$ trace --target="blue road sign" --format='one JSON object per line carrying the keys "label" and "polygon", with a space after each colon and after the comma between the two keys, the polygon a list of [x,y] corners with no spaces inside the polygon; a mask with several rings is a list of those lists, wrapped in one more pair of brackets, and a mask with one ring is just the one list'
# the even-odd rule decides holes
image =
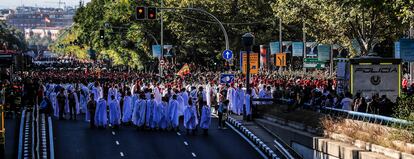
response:
{"label": "blue road sign", "polygon": [[229,84],[233,82],[234,80],[234,74],[221,74],[220,79],[220,83],[225,84]]}
{"label": "blue road sign", "polygon": [[233,52],[230,50],[226,50],[222,52],[224,53],[222,55],[225,60],[229,60],[232,59],[233,55]]}

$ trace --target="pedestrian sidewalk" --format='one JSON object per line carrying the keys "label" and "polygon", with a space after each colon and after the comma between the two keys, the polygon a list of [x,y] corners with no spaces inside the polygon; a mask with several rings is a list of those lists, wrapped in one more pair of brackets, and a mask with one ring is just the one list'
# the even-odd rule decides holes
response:
{"label": "pedestrian sidewalk", "polygon": [[296,158],[301,158],[301,156],[299,156],[291,150],[275,136],[274,136],[265,129],[253,121],[244,121],[242,116],[231,114],[228,119],[228,123],[230,124],[237,129],[259,148],[259,149],[267,155],[267,157],[274,159],[279,158],[293,158],[298,159]]}

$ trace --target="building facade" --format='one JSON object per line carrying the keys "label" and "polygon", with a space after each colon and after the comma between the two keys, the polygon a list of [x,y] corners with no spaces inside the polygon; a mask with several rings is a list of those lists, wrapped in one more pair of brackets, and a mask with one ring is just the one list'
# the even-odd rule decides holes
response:
{"label": "building facade", "polygon": [[64,9],[60,8],[49,8],[29,7],[17,7],[13,13],[9,14],[5,17],[6,23],[19,29],[22,31],[25,31],[25,29],[30,29],[40,27],[58,27],[63,28],[69,26],[73,23],[73,17],[75,13],[75,9],[70,7]]}
{"label": "building facade", "polygon": [[59,31],[63,29],[62,27],[38,27],[34,28],[30,28],[24,29],[25,39],[27,40],[34,36],[39,36],[40,38],[49,37],[53,40],[53,41],[57,39],[59,34]]}

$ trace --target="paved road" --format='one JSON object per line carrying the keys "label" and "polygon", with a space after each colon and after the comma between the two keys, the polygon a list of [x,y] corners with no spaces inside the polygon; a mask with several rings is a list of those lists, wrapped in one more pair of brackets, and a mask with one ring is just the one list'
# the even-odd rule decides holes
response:
{"label": "paved road", "polygon": [[174,132],[150,131],[138,131],[134,128],[130,127],[123,127],[118,130],[106,129],[89,129],[88,123],[81,121],[72,121],[66,120],[64,121],[54,120],[55,152],[55,157],[61,159],[102,159],[131,158],[136,159],[141,158],[145,159],[149,158],[154,159],[176,158],[183,159],[189,158],[224,159],[255,159],[262,158],[256,150],[241,137],[231,129],[223,130],[217,129],[217,119],[213,119],[212,125],[208,136],[203,136],[201,133],[194,136],[190,135],[186,135],[184,129],[178,133]]}
{"label": "paved road", "polygon": [[18,146],[17,148],[18,143],[19,127],[18,119],[11,119],[7,118],[6,120],[5,118],[5,127],[6,131],[5,136],[5,158],[8,159],[12,159],[17,158],[17,152]]}

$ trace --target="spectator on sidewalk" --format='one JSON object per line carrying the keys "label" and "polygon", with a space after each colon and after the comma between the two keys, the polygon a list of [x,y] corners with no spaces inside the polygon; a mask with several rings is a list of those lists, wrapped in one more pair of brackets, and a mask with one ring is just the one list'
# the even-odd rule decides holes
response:
{"label": "spectator on sidewalk", "polygon": [[352,97],[351,93],[347,92],[346,94],[345,92],[345,98],[343,98],[340,104],[342,109],[345,110],[352,111],[352,106],[353,100],[350,98]]}

